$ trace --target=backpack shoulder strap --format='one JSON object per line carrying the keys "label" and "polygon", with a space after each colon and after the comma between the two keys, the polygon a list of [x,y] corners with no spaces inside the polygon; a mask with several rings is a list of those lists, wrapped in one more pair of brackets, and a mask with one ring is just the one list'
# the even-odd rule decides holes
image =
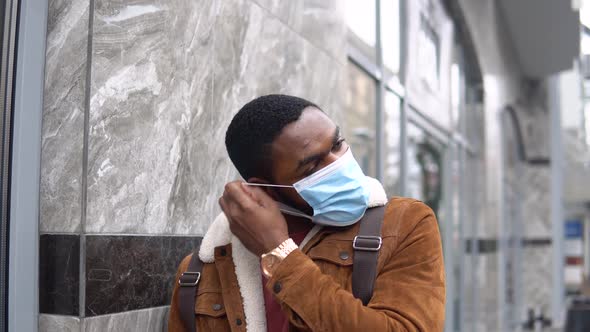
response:
{"label": "backpack shoulder strap", "polygon": [[198,256],[198,251],[195,251],[192,256],[187,269],[180,277],[178,282],[179,284],[179,295],[178,299],[179,303],[179,311],[181,319],[188,331],[192,332],[196,331],[195,312],[196,295],[203,267],[203,264]]}
{"label": "backpack shoulder strap", "polygon": [[385,209],[385,206],[368,209],[360,223],[358,235],[354,238],[353,245],[354,252],[353,261],[352,284],[352,292],[355,297],[361,299],[364,305],[367,305],[372,296],[376,274],[378,254],[382,244],[381,231]]}

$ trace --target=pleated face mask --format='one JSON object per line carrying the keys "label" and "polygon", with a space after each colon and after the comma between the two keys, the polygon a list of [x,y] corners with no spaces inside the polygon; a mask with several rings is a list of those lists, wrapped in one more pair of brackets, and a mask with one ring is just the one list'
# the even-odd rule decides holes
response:
{"label": "pleated face mask", "polygon": [[345,154],[330,164],[307,177],[302,179],[291,186],[263,184],[247,184],[258,186],[281,187],[294,188],[299,194],[313,209],[313,216],[308,215],[294,208],[279,202],[280,210],[286,214],[307,218],[316,224],[330,226],[348,226],[354,224],[362,218],[368,206],[369,194],[366,177],[353,156],[350,147]]}

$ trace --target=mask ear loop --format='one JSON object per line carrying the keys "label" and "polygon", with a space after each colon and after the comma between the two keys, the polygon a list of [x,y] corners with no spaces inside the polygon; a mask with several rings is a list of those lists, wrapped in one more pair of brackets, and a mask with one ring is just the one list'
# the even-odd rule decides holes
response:
{"label": "mask ear loop", "polygon": [[268,187],[272,187],[289,188],[294,188],[293,186],[289,185],[284,185],[268,184],[250,183],[245,182],[244,185],[253,186]]}
{"label": "mask ear loop", "polygon": [[[312,217],[300,211],[285,204],[281,202],[277,202],[279,206],[279,208],[283,213],[294,216],[306,218],[313,221]],[[249,183],[244,183],[245,185],[252,186],[269,187],[290,188],[294,188],[294,186],[286,185],[267,184]]]}
{"label": "mask ear loop", "polygon": [[297,217],[307,218],[308,219],[312,221],[313,221],[313,217],[310,216],[302,212],[283,203],[279,202],[277,202],[279,206],[279,208],[283,213]]}

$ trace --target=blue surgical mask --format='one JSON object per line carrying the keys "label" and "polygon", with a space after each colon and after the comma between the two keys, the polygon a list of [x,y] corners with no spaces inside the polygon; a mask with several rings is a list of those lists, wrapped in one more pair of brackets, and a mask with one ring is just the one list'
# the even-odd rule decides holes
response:
{"label": "blue surgical mask", "polygon": [[283,213],[306,218],[319,225],[334,226],[346,226],[354,224],[362,218],[368,206],[369,194],[366,177],[353,156],[350,147],[345,154],[327,166],[290,186],[257,184],[249,184],[251,185],[289,187],[293,187],[299,194],[313,209],[313,217],[291,207],[279,202],[279,207]]}

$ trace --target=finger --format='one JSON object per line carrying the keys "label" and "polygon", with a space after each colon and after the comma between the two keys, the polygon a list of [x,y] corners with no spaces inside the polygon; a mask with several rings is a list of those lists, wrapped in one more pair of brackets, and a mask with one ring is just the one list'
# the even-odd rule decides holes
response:
{"label": "finger", "polygon": [[258,205],[265,206],[269,206],[273,204],[275,204],[274,200],[262,189],[259,187],[248,186],[243,184],[242,188],[247,191],[249,195]]}
{"label": "finger", "polygon": [[221,208],[226,217],[230,223],[230,224],[234,222],[234,218],[233,217],[240,214],[241,213],[241,209],[233,203],[231,203],[222,196],[221,198],[220,196],[219,203]]}
{"label": "finger", "polygon": [[223,192],[221,197],[223,200],[224,205],[226,210],[226,213],[230,213],[233,211],[241,211],[242,209],[233,198],[233,197],[227,189],[227,184]]}
{"label": "finger", "polygon": [[227,207],[227,205],[222,195],[218,200],[218,203],[222,210],[225,215],[228,219],[229,221],[229,211]]}
{"label": "finger", "polygon": [[244,190],[242,185],[238,182],[234,182],[226,184],[225,189],[224,196],[223,196],[227,203],[234,204],[243,209],[246,208],[251,207],[255,202],[248,192]]}

